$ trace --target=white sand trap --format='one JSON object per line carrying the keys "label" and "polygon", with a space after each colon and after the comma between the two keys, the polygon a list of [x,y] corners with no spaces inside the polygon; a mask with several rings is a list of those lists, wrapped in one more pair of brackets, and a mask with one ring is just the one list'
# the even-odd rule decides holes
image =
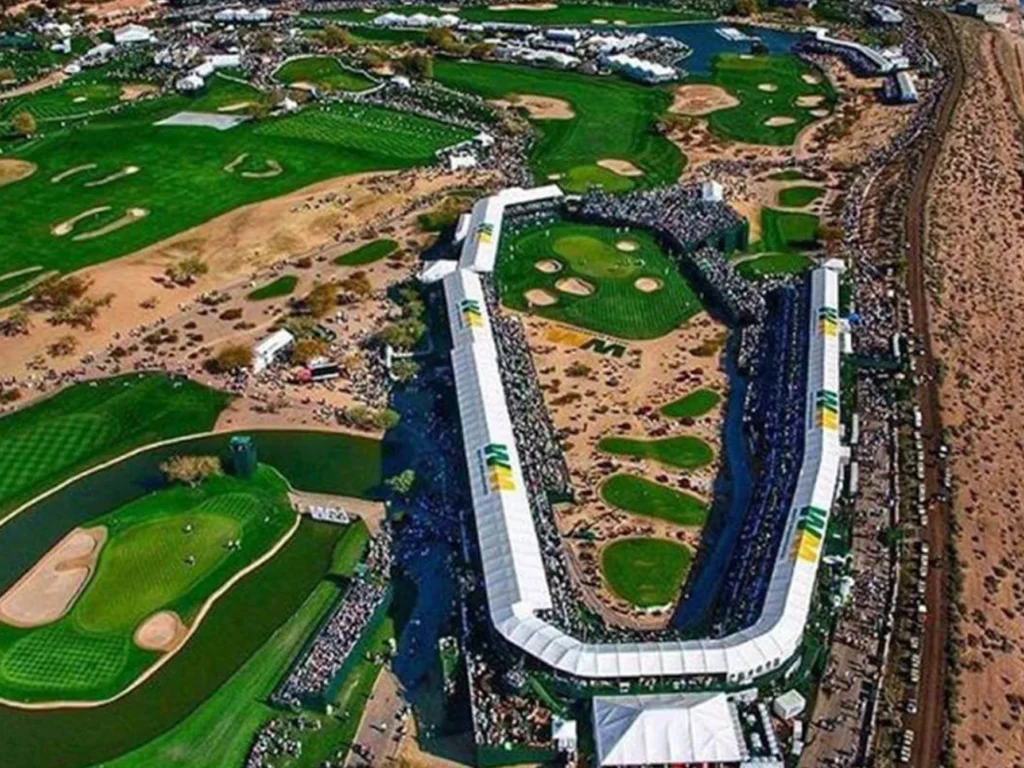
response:
{"label": "white sand trap", "polygon": [[100,179],[83,184],[84,187],[95,187],[104,185],[124,177],[136,174],[141,169],[137,166],[129,165],[116,172]]}
{"label": "white sand trap", "polygon": [[119,99],[123,102],[133,101],[159,91],[159,87],[153,84],[141,83],[135,83],[123,85]]}
{"label": "white sand trap", "polygon": [[615,20],[614,20],[613,24],[617,26],[624,26],[628,24],[625,20],[617,19]]}
{"label": "white sand trap", "polygon": [[87,97],[83,96],[79,96],[72,99],[73,103],[78,104],[83,103],[87,101]]}
{"label": "white sand trap", "polygon": [[684,85],[676,88],[674,92],[674,99],[669,111],[674,113],[694,116],[707,114],[718,110],[731,108],[739,105],[739,100],[734,96],[719,86],[707,85]]}
{"label": "white sand trap", "polygon": [[657,278],[647,277],[640,277],[634,283],[634,287],[638,290],[644,293],[652,293],[661,290],[663,287],[663,281]]}
{"label": "white sand trap", "polygon": [[562,178],[564,174],[560,173],[552,173],[547,175],[547,179],[552,181],[558,180]]}
{"label": "white sand trap", "polygon": [[530,289],[523,294],[530,306],[550,306],[555,304],[559,301],[557,297],[544,289]]}
{"label": "white sand trap", "polygon": [[610,22],[606,19],[602,18],[595,18],[591,20],[592,25],[593,24],[607,25]]}
{"label": "white sand trap", "polygon": [[489,5],[488,9],[494,11],[524,10],[527,11],[542,11],[553,10],[559,7],[554,3],[545,3],[510,3]]}
{"label": "white sand trap", "polygon": [[801,79],[806,83],[812,85],[816,85],[821,83],[821,78],[815,75],[805,73],[801,75]]}
{"label": "white sand trap", "polygon": [[220,114],[211,114],[198,112],[182,111],[155,123],[156,126],[197,127],[207,127],[222,131],[228,130],[249,119],[249,116]]}
{"label": "white sand trap", "polygon": [[51,179],[51,183],[59,183],[66,178],[78,173],[94,169],[98,167],[96,163],[90,163],[73,167],[55,175]]}
{"label": "white sand trap", "polygon": [[[448,5],[440,6],[440,5],[436,7],[441,13],[455,14],[459,13],[461,9],[459,6],[454,6]],[[371,12],[375,9],[364,9],[362,10]]]}
{"label": "white sand trap", "polygon": [[764,121],[764,125],[771,127],[778,127],[787,126],[795,123],[796,122],[795,118],[784,116],[773,116]]}
{"label": "white sand trap", "polygon": [[223,170],[229,173],[233,173],[236,167],[245,161],[245,160],[249,155],[249,153],[242,153],[237,156],[229,163],[223,167]]}
{"label": "white sand trap", "polygon": [[268,178],[276,176],[282,173],[283,169],[281,165],[274,159],[268,159],[264,162],[268,170],[262,171],[244,171],[239,174],[245,178],[255,179]]}
{"label": "white sand trap", "polygon": [[825,99],[825,95],[817,94],[815,95],[805,95],[797,97],[795,104],[799,107],[817,107],[823,103]]}
{"label": "white sand trap", "polygon": [[185,638],[187,634],[187,628],[175,611],[160,611],[148,617],[136,630],[133,637],[135,644],[144,650],[161,651],[170,651],[177,647]]}
{"label": "white sand trap", "polygon": [[0,187],[11,184],[29,177],[35,173],[37,166],[33,163],[24,160],[12,158],[0,158]]}
{"label": "white sand trap", "polygon": [[488,102],[496,106],[505,108],[512,107],[520,107],[525,108],[530,118],[536,120],[567,120],[575,118],[575,113],[570,103],[562,99],[528,94],[523,95],[517,94],[509,94],[506,99],[494,100]]}
{"label": "white sand trap", "polygon": [[255,103],[251,101],[242,101],[219,107],[217,111],[220,113],[230,113],[244,110]]}
{"label": "white sand trap", "polygon": [[621,240],[616,243],[616,247],[619,251],[626,252],[635,252],[639,247],[637,242],[632,240]]}
{"label": "white sand trap", "polygon": [[779,89],[777,85],[773,83],[762,83],[757,85],[758,89],[764,92],[775,92]]}
{"label": "white sand trap", "polygon": [[821,108],[809,110],[809,114],[817,118],[822,118],[827,117],[830,113],[829,109]]}
{"label": "white sand trap", "polygon": [[93,239],[104,235],[122,228],[144,218],[149,215],[150,210],[142,208],[128,208],[124,215],[112,222],[99,228],[73,236],[72,240],[77,241],[81,241]]}
{"label": "white sand trap", "polygon": [[575,277],[561,278],[556,282],[555,287],[560,291],[571,295],[582,296],[588,296],[593,294],[595,290],[594,286],[586,281]]}
{"label": "white sand trap", "polygon": [[51,234],[59,237],[69,234],[74,228],[77,222],[95,215],[101,213],[111,210],[111,206],[99,206],[84,211],[71,218],[57,224],[51,227]]}
{"label": "white sand trap", "polygon": [[535,268],[542,273],[550,274],[559,273],[562,269],[562,263],[553,259],[545,259],[535,263]]}
{"label": "white sand trap", "polygon": [[632,177],[641,176],[645,173],[629,161],[616,159],[602,159],[597,162],[597,165],[621,176]]}
{"label": "white sand trap", "polygon": [[51,623],[62,617],[72,606],[84,587],[94,567],[100,550],[106,538],[106,528],[102,526],[90,529],[75,528],[49,551],[0,598],[0,620],[10,625],[23,628],[36,627]]}

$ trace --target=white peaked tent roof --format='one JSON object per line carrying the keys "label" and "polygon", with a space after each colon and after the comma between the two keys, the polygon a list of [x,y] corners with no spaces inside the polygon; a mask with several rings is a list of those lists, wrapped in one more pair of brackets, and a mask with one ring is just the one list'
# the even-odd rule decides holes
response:
{"label": "white peaked tent roof", "polygon": [[[785,534],[777,556],[760,618],[752,627],[721,638],[638,643],[585,643],[536,615],[551,608],[552,603],[500,373],[491,322],[478,272],[476,265],[457,270],[443,278],[453,343],[452,360],[490,616],[497,631],[509,642],[553,668],[579,677],[609,679],[665,675],[722,675],[735,680],[751,679],[782,665],[798,650],[806,623],[823,542],[823,532],[841,471],[837,408],[834,429],[819,424],[818,399],[823,392],[839,397],[839,333],[820,321],[821,312],[838,314],[838,265],[828,265],[813,272],[805,424],[805,450]],[[512,486],[498,490],[490,488],[484,450],[496,444],[504,453]],[[812,529],[808,531],[807,508],[814,508]],[[522,201],[524,190],[510,190]],[[505,193],[486,199],[501,202]]]}
{"label": "white peaked tent roof", "polygon": [[595,697],[593,701],[594,724],[599,766],[634,766],[655,764],[732,763],[745,759],[747,755],[738,721],[724,693],[704,693],[614,697]]}
{"label": "white peaked tent roof", "polygon": [[553,184],[529,189],[525,189],[517,187],[504,189],[497,194],[481,199],[473,206],[470,216],[468,231],[462,246],[460,261],[460,267],[478,272],[493,272],[501,233],[504,211],[507,206],[525,204],[542,200],[562,197],[563,193],[558,186]]}

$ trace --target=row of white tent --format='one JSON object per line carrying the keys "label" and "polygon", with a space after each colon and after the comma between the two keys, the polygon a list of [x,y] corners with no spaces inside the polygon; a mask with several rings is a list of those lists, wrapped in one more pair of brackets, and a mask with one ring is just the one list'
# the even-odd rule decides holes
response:
{"label": "row of white tent", "polygon": [[585,643],[536,615],[551,608],[552,602],[502,383],[491,323],[479,274],[493,271],[505,206],[553,196],[551,187],[530,190],[512,189],[478,202],[472,212],[459,264],[443,278],[453,343],[452,359],[490,615],[498,632],[511,643],[554,669],[582,678],[614,679],[647,676],[721,675],[733,681],[748,681],[785,664],[799,649],[810,606],[828,516],[840,477],[839,392],[840,324],[838,318],[838,279],[842,262],[830,262],[812,273],[812,301],[807,388],[805,451],[787,527],[769,585],[762,614],[754,626],[722,638],[638,643]]}

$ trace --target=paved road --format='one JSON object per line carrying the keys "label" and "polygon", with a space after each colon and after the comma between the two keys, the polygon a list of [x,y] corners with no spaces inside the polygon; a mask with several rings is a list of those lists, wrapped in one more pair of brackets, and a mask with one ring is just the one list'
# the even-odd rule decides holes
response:
{"label": "paved road", "polygon": [[[916,395],[922,412],[923,439],[926,455],[925,482],[929,499],[942,492],[940,468],[936,460],[941,434],[941,417],[938,386],[935,380],[936,367],[928,318],[927,294],[925,280],[927,198],[933,172],[963,86],[964,66],[951,21],[944,13],[926,11],[944,38],[949,55],[947,64],[950,79],[939,105],[934,132],[916,178],[907,212],[907,286],[913,310],[915,332],[923,344],[923,355],[919,358],[921,381]],[[946,645],[948,630],[948,569],[930,568],[926,589],[928,615],[922,649],[922,672],[918,715],[908,723],[916,731],[913,764],[919,768],[934,768],[938,765],[944,742],[945,718]],[[949,523],[951,511],[949,502],[935,502],[929,506],[929,523],[926,534],[932,556],[946,557],[949,545]]]}

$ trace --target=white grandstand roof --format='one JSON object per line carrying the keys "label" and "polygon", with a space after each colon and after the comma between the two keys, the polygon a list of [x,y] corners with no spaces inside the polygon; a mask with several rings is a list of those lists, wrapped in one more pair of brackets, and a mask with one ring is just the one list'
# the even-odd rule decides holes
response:
{"label": "white grandstand roof", "polygon": [[492,272],[495,264],[505,207],[561,197],[563,193],[558,186],[554,184],[528,189],[516,187],[503,190],[497,194],[480,200],[474,205],[470,215],[468,235],[463,242],[460,260],[460,267],[478,272]]}
{"label": "white grandstand roof", "polygon": [[595,697],[593,701],[594,724],[599,766],[633,766],[658,764],[729,763],[739,762],[747,756],[742,734],[733,709],[723,693],[703,693],[613,697]]}
{"label": "white grandstand roof", "polygon": [[[813,274],[807,385],[805,450],[786,529],[769,584],[761,616],[754,626],[722,638],[656,642],[586,644],[536,615],[552,605],[500,375],[491,326],[478,272],[493,269],[504,206],[516,202],[544,199],[539,190],[512,190],[481,201],[473,208],[471,233],[463,245],[462,268],[444,278],[453,346],[452,358],[490,614],[497,631],[514,645],[554,668],[579,677],[612,679],[656,675],[714,674],[747,681],[785,663],[798,650],[807,618],[828,517],[840,474],[838,265],[819,268]],[[489,223],[490,238],[478,239],[477,226]]]}

